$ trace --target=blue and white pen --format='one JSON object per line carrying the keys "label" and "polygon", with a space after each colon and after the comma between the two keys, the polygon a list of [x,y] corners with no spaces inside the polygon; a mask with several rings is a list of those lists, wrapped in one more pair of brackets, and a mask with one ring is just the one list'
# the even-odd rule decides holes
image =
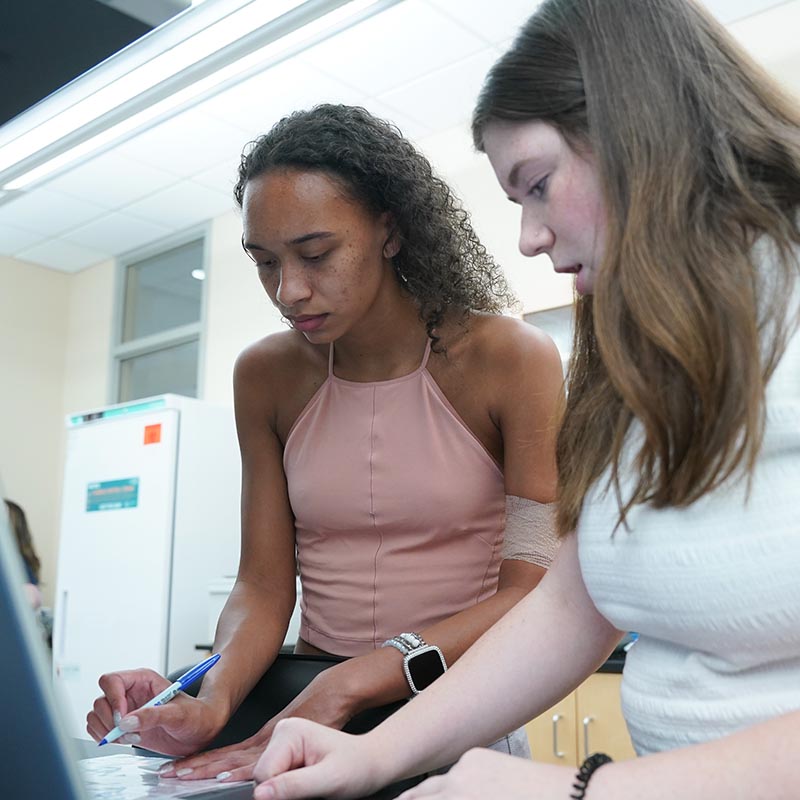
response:
{"label": "blue and white pen", "polygon": [[[169,686],[146,703],[140,708],[147,708],[162,705],[173,699],[176,695],[205,674],[209,669],[215,665],[220,658],[220,654],[214,654],[189,670]],[[115,727],[97,744],[101,746],[115,741],[127,732]]]}

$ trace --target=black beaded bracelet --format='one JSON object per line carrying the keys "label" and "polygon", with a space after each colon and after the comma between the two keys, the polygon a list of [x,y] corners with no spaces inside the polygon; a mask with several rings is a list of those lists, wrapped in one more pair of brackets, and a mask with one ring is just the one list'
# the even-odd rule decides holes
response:
{"label": "black beaded bracelet", "polygon": [[583,800],[589,780],[594,772],[602,766],[613,761],[611,757],[603,753],[595,753],[586,758],[576,774],[575,781],[573,785],[574,793],[570,795],[571,800]]}

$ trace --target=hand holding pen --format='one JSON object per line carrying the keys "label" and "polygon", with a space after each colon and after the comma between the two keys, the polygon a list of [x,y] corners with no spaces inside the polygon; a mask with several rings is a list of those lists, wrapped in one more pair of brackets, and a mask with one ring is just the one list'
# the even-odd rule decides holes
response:
{"label": "hand holding pen", "polygon": [[[220,654],[214,654],[189,670],[157,695],[140,707],[147,708],[163,705],[173,699],[176,695],[205,674],[209,669],[215,665],[220,658]],[[103,739],[99,741],[98,746],[113,742],[125,734],[126,732],[117,726],[106,734]]]}

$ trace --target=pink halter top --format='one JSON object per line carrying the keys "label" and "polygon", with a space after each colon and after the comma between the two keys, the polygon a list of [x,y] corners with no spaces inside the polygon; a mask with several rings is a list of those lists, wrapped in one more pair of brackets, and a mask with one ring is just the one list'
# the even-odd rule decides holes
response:
{"label": "pink halter top", "polygon": [[330,349],[328,376],[293,425],[286,442],[283,461],[296,528],[296,541],[302,589],[300,635],[305,641],[328,652],[349,657],[365,653],[399,632],[421,630],[485,599],[496,592],[505,519],[504,482],[500,467],[455,411],[426,369],[430,348],[429,339],[421,365],[409,375],[380,382],[356,382],[339,379],[333,372],[333,345]]}

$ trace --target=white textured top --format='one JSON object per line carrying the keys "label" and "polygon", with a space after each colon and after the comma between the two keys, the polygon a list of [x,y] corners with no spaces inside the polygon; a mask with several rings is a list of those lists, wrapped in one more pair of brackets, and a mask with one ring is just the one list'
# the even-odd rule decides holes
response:
{"label": "white textured top", "polygon": [[611,536],[618,514],[614,491],[603,491],[604,480],[588,495],[578,529],[580,566],[589,593],[600,612],[619,629],[641,634],[627,656],[622,685],[622,705],[634,746],[641,755],[721,737],[743,727],[800,708],[800,332],[794,335],[768,386],[765,436],[748,499],[744,480],[733,481],[684,509],[635,506],[627,516],[630,532],[621,527]]}

